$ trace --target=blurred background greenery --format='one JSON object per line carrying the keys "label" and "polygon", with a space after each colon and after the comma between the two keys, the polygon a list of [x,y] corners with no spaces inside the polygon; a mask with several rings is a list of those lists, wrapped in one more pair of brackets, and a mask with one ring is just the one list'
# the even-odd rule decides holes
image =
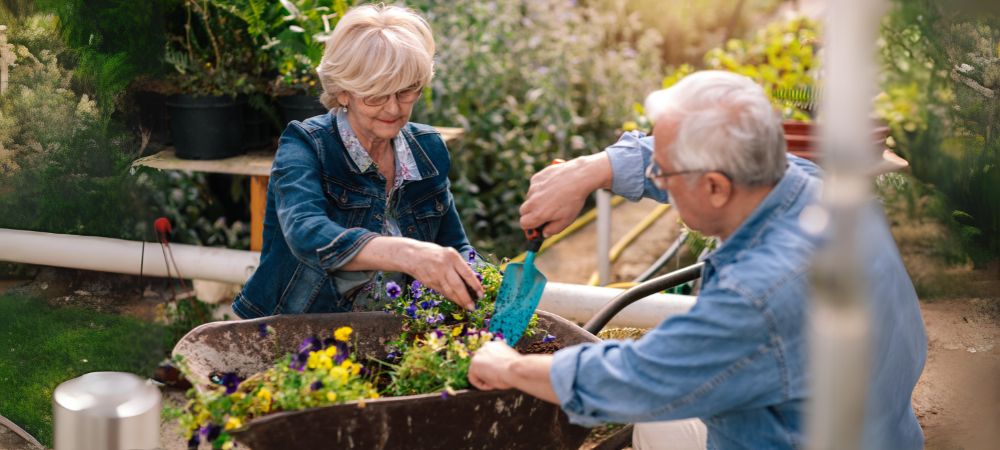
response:
{"label": "blurred background greenery", "polygon": [[[648,91],[671,84],[694,69],[717,68],[747,74],[762,83],[788,118],[811,120],[811,111],[781,93],[799,89],[811,100],[818,87],[822,32],[814,21],[789,17],[794,2],[775,0],[707,0],[683,2],[640,0],[435,1],[417,0],[405,3],[427,15],[438,41],[437,76],[413,117],[414,121],[465,128],[465,137],[452,151],[455,164],[451,173],[461,215],[476,246],[499,256],[514,256],[522,243],[516,215],[530,176],[554,158],[566,158],[601,150],[641,116],[640,103]],[[0,22],[7,24],[16,64],[11,69],[11,88],[0,103],[0,227],[138,239],[151,237],[150,218],[170,214],[182,242],[245,247],[247,241],[245,179],[221,182],[200,176],[128,171],[131,160],[161,147],[137,126],[135,92],[152,81],[168,92],[179,89],[171,44],[183,30],[189,2],[211,13],[214,21],[204,27],[226,27],[252,50],[253,69],[237,65],[218,77],[217,91],[258,95],[258,103],[282,89],[310,92],[309,78],[297,77],[317,46],[306,33],[290,34],[283,4],[253,0],[98,0],[4,0],[0,5]],[[888,144],[910,161],[913,170],[893,187],[906,197],[912,214],[938,217],[953,229],[949,258],[985,264],[1000,251],[1000,219],[997,112],[1000,97],[1000,23],[993,13],[963,14],[938,0],[897,1],[885,19],[880,42],[883,93],[875,100],[877,114],[893,129]],[[294,25],[323,37],[325,21],[351,2],[327,0],[290,0],[297,13]],[[289,54],[296,48],[305,49],[301,59]]]}

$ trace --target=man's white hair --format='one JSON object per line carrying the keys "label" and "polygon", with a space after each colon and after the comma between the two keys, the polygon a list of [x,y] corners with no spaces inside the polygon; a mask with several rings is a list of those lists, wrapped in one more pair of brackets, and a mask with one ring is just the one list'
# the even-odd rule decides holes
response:
{"label": "man's white hair", "polygon": [[783,176],[787,164],[785,139],[780,115],[772,106],[763,89],[748,77],[725,71],[699,71],[687,76],[670,88],[652,93],[647,98],[645,107],[651,121],[655,122],[667,114],[677,121],[676,137],[668,149],[671,160],[678,170],[720,171],[728,175],[734,183],[749,186],[773,185]]}

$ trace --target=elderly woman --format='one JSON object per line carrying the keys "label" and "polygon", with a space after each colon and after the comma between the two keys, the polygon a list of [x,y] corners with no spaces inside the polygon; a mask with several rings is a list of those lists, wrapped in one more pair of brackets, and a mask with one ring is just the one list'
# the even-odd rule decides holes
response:
{"label": "elderly woman", "polygon": [[472,250],[457,213],[448,178],[450,159],[445,143],[432,127],[408,122],[413,106],[433,75],[434,40],[426,20],[402,7],[365,5],[352,9],[341,19],[328,41],[318,72],[324,91],[320,100],[331,112],[299,122],[291,122],[281,137],[269,180],[261,264],[234,301],[233,309],[242,319],[285,313],[340,312],[377,309],[387,296],[386,287],[391,280],[401,285],[411,276],[468,310],[484,291],[465,256]]}

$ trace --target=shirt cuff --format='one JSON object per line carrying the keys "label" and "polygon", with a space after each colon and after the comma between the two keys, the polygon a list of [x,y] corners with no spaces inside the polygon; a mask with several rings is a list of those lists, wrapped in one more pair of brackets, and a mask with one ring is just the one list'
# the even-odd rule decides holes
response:
{"label": "shirt cuff", "polygon": [[644,191],[645,171],[645,162],[642,149],[644,134],[637,131],[625,132],[616,143],[606,148],[605,152],[609,159],[612,170],[612,190],[615,194],[620,195],[631,201],[637,201],[641,199]]}
{"label": "shirt cuff", "polygon": [[589,347],[586,343],[561,349],[554,354],[550,371],[550,382],[562,409],[568,416],[570,423],[591,427],[600,425],[605,422],[585,415],[583,404],[574,391],[575,381],[577,376],[580,353]]}

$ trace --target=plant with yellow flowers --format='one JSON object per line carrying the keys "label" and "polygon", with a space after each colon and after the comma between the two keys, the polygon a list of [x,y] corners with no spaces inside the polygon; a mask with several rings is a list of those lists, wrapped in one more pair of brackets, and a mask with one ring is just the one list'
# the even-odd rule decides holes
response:
{"label": "plant with yellow flowers", "polygon": [[[210,443],[214,449],[227,449],[233,447],[233,437],[227,432],[240,428],[254,418],[273,412],[297,410],[376,398],[380,396],[371,379],[373,375],[357,361],[351,345],[352,328],[343,326],[333,331],[332,336],[322,340],[315,335],[305,339],[295,353],[287,354],[270,368],[244,380],[232,373],[223,374],[212,380],[218,384],[201,393],[193,388],[188,391],[189,401],[183,410],[168,410],[168,415],[177,418],[190,446],[196,446],[203,442]],[[273,331],[264,324],[261,335],[265,336]],[[184,367],[183,361],[178,361],[180,367]]]}

